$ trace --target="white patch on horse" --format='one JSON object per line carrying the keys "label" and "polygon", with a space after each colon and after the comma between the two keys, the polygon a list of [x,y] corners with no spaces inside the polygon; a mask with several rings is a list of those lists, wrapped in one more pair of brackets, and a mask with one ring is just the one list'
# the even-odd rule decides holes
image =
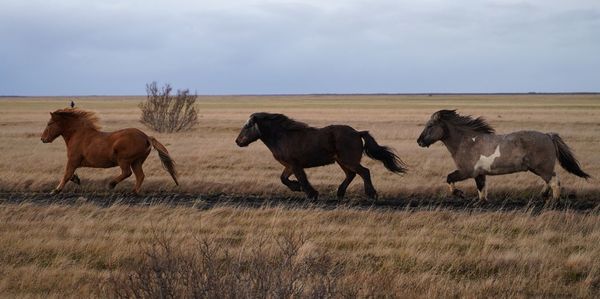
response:
{"label": "white patch on horse", "polygon": [[471,138],[474,143],[477,137],[472,137],[474,138]]}
{"label": "white patch on horse", "polygon": [[245,122],[244,127],[245,127],[249,125],[251,121],[251,118],[250,118]]}
{"label": "white patch on horse", "polygon": [[496,158],[500,157],[501,156],[500,152],[499,145],[498,145],[495,150],[495,151],[492,155],[488,156],[481,155],[479,159],[476,163],[474,167],[474,170],[482,169],[487,171],[491,171],[491,166]]}

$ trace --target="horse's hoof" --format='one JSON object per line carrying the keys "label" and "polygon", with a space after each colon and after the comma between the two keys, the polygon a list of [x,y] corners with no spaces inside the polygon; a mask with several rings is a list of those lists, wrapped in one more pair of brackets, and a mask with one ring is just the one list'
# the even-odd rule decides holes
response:
{"label": "horse's hoof", "polygon": [[56,195],[60,193],[60,190],[54,189],[50,192],[51,197],[52,196]]}
{"label": "horse's hoof", "polygon": [[317,200],[319,195],[320,194],[316,191],[312,192],[307,193],[307,198],[310,200]]}
{"label": "horse's hoof", "polygon": [[111,189],[114,189],[116,187],[117,183],[113,181],[114,182],[110,182],[109,184],[109,188]]}
{"label": "horse's hoof", "polygon": [[71,180],[74,183],[78,185],[81,185],[81,182],[79,177],[75,174],[71,177],[70,181]]}
{"label": "horse's hoof", "polygon": [[458,189],[454,189],[452,193],[453,196],[458,198],[463,199],[465,198],[465,195],[463,191]]}

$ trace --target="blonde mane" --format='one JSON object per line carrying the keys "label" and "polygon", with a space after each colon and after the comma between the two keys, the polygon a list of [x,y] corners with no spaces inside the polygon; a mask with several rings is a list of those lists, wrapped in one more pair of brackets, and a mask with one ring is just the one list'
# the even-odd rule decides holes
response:
{"label": "blonde mane", "polygon": [[76,108],[63,108],[65,109],[60,109],[53,112],[54,115],[57,115],[66,119],[70,119],[71,118],[81,120],[84,124],[89,126],[99,131],[101,128],[99,124],[99,119],[95,112],[83,110]]}

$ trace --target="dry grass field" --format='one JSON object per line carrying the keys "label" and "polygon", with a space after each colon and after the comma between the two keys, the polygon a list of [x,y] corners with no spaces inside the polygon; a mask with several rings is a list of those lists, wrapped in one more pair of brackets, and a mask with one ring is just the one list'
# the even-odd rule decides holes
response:
{"label": "dry grass field", "polygon": [[[444,297],[598,297],[600,287],[600,215],[548,210],[536,216],[521,212],[476,213],[443,211],[398,212],[363,211],[341,208],[335,210],[266,208],[258,209],[223,207],[202,211],[192,208],[157,206],[143,207],[117,205],[104,209],[90,204],[72,205],[2,204],[0,210],[0,295],[11,297],[113,297],[133,287],[153,287],[149,294],[157,296],[160,290],[172,291],[175,297],[189,297],[192,289],[205,290],[208,297],[224,297],[234,291],[276,296],[289,283],[295,283],[295,294],[328,294],[337,297],[353,296]],[[194,281],[205,285],[193,285],[180,274],[204,268]],[[168,286],[160,286],[153,275],[154,271],[161,273]],[[267,290],[262,292],[255,282],[246,282],[243,278],[257,278]],[[328,282],[333,288],[329,291],[319,291],[319,285]]]}
{"label": "dry grass field", "polygon": [[[191,132],[171,134],[151,134],[165,144],[178,164],[181,186],[176,187],[161,166],[156,152],[152,153],[145,165],[146,181],[142,188],[144,192],[166,191],[208,194],[215,193],[270,195],[296,195],[281,184],[279,179],[282,169],[264,145],[258,142],[247,148],[238,148],[234,141],[241,127],[251,113],[258,111],[280,112],[315,126],[331,124],[348,124],[359,130],[369,130],[380,143],[394,147],[401,158],[409,164],[411,172],[401,177],[387,172],[379,162],[364,158],[364,164],[371,169],[374,184],[382,197],[392,198],[413,195],[439,196],[446,193],[445,177],[455,169],[450,155],[440,142],[427,149],[417,147],[416,140],[429,116],[438,109],[448,108],[457,109],[462,113],[486,117],[499,133],[528,129],[559,133],[574,150],[584,169],[595,178],[600,177],[600,101],[599,95],[459,96],[357,96],[201,97],[199,103],[200,125]],[[0,152],[0,191],[50,192],[59,181],[66,162],[65,143],[60,139],[51,144],[41,144],[40,136],[49,117],[48,112],[65,107],[70,100],[53,98],[5,98],[0,100]],[[75,99],[80,108],[97,111],[106,131],[127,127],[137,127],[151,133],[138,122],[140,113],[137,104],[144,98],[93,97]],[[543,181],[529,173],[488,178],[490,196],[529,195],[539,192]],[[345,175],[337,165],[307,170],[310,181],[325,197],[332,197]],[[81,188],[69,183],[64,191],[105,191],[110,179],[119,174],[119,169],[81,169],[77,171],[83,182]],[[557,167],[567,194],[583,195],[600,191],[597,179],[586,181],[569,174]],[[348,197],[362,197],[362,182],[358,177],[348,189]],[[457,184],[472,196],[476,196],[474,180]],[[117,187],[117,191],[125,192],[132,189],[134,180],[130,178]]]}
{"label": "dry grass field", "polygon": [[[564,189],[563,203],[577,200],[600,201],[600,154],[600,95],[411,96],[333,96],[199,97],[200,125],[187,133],[154,134],[138,123],[140,97],[87,97],[74,100],[80,108],[98,111],[105,131],[138,126],[165,144],[178,164],[181,186],[175,187],[154,151],[145,164],[146,180],[141,190],[145,195],[179,193],[198,197],[197,205],[157,204],[100,204],[85,199],[91,194],[128,192],[133,186],[133,177],[109,192],[106,184],[119,170],[79,169],[82,186],[68,184],[64,191],[81,199],[67,202],[8,201],[9,194],[49,192],[59,181],[66,159],[64,142],[58,138],[53,144],[42,144],[39,137],[49,117],[48,112],[65,106],[71,99],[47,98],[0,98],[0,293],[0,297],[49,298],[114,297],[357,297],[568,297],[597,298],[600,293],[600,215],[597,208],[583,211],[546,209],[534,211],[525,208],[511,211],[474,209],[454,210],[432,207],[415,210],[354,208],[345,203],[332,208],[286,205],[251,207],[226,203],[206,208],[200,196],[223,193],[237,196],[300,197],[282,186],[278,179],[282,169],[261,142],[239,149],[233,141],[250,113],[258,111],[280,112],[315,126],[344,123],[372,133],[380,144],[392,146],[412,170],[402,177],[387,172],[380,163],[365,158],[382,201],[423,196],[442,200],[446,195],[445,176],[454,170],[450,155],[440,143],[423,150],[415,142],[430,114],[441,108],[453,108],[462,113],[486,117],[499,133],[528,129],[559,132],[593,178],[587,181],[568,174],[557,165]],[[530,173],[487,178],[492,202],[515,198],[526,201],[536,197],[543,182]],[[344,174],[337,165],[307,170],[309,179],[325,200],[332,197]],[[363,200],[362,181],[356,179],[347,192],[351,200]],[[473,180],[457,184],[471,196],[476,196]]]}

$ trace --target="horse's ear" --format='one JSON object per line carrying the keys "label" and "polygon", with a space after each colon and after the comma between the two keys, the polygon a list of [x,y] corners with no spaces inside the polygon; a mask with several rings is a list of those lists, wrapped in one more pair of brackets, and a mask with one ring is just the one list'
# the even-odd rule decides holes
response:
{"label": "horse's ear", "polygon": [[256,124],[259,119],[259,117],[255,114],[257,113],[253,113],[250,117],[249,119],[249,123],[252,124]]}
{"label": "horse's ear", "polygon": [[244,127],[249,127],[255,124],[255,115],[253,114],[251,115],[250,115],[248,119],[244,125]]}

